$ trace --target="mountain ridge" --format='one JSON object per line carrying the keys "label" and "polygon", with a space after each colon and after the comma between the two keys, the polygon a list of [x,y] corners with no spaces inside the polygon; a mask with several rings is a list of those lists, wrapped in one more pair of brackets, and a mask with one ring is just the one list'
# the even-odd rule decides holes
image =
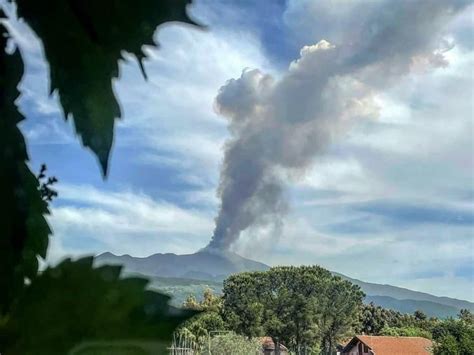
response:
{"label": "mountain ridge", "polygon": [[[135,257],[125,254],[120,256],[107,252],[96,256],[96,264],[124,264],[124,271],[129,274],[139,274],[153,278],[176,279],[177,288],[179,286],[179,280],[183,280],[181,286],[186,286],[191,283],[205,285],[208,281],[220,283],[231,274],[246,271],[265,271],[271,267],[260,262],[245,258],[235,253],[227,251],[218,251],[210,249],[203,249],[195,253],[190,254],[158,253],[145,257]],[[411,313],[418,308],[423,311],[429,316],[436,316],[444,318],[450,316],[455,317],[461,308],[465,308],[474,311],[474,303],[468,301],[442,296],[437,296],[427,293],[396,286],[361,281],[336,272],[332,273],[357,285],[363,290],[366,295],[365,303],[372,302],[383,307],[400,311],[404,313]],[[166,286],[174,294],[173,287]]]}
{"label": "mountain ridge", "polygon": [[245,258],[235,253],[229,252],[217,252],[210,249],[204,249],[195,253],[178,255],[173,253],[157,253],[146,257],[136,258],[127,254],[120,256],[115,255],[109,252],[99,255],[96,259],[99,265],[107,262],[115,264],[119,263],[124,265],[125,271],[139,273],[151,276],[178,277],[197,279],[223,280],[229,275],[233,273],[245,271],[260,271],[269,270],[269,266],[253,260]]}
{"label": "mountain ridge", "polygon": [[[433,295],[425,292],[417,291],[402,287],[385,284],[380,284],[358,280],[336,272],[332,273],[337,275],[361,287],[367,295],[374,296],[385,296],[400,300],[428,301],[455,307],[459,309],[463,308],[472,309],[474,308],[474,303],[469,301],[450,297]],[[395,292],[398,294],[395,298],[393,294]]]}
{"label": "mountain ridge", "polygon": [[446,305],[430,301],[407,299],[400,300],[387,296],[366,296],[365,300],[366,304],[371,302],[385,308],[390,309],[404,313],[408,313],[413,314],[417,310],[421,310],[429,316],[435,315],[440,318],[455,317],[459,313],[459,309],[453,306]]}

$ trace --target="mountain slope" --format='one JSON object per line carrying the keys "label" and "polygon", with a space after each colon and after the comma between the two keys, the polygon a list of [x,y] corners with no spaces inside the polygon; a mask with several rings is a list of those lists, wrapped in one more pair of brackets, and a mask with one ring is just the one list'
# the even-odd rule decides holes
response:
{"label": "mountain slope", "polygon": [[117,256],[110,253],[105,253],[98,256],[96,261],[99,265],[107,263],[114,264],[123,264],[126,272],[133,273],[138,273],[150,276],[175,277],[188,278],[206,280],[224,280],[229,274],[245,271],[261,271],[269,269],[268,265],[248,259],[231,252],[215,252],[207,250],[203,250],[193,254],[178,255],[169,253],[165,254],[156,254],[143,258],[132,257],[128,255]]}
{"label": "mountain slope", "polygon": [[386,296],[366,296],[365,303],[373,302],[373,303],[385,308],[395,310],[404,313],[409,313],[411,314],[417,310],[421,310],[430,317],[446,318],[451,317],[455,318],[459,312],[459,309],[455,307],[429,301],[425,301],[408,299],[400,300]]}
{"label": "mountain slope", "polygon": [[[210,287],[218,294],[222,287],[221,281],[231,274],[244,271],[262,271],[270,268],[265,264],[245,258],[231,252],[221,252],[205,249],[196,253],[183,255],[169,254],[156,254],[143,258],[139,258],[126,255],[119,256],[109,253],[100,254],[96,259],[96,264],[124,264],[125,272],[135,274],[142,274],[151,278],[152,286],[174,296],[179,303],[189,294],[200,296],[205,288]],[[418,308],[430,316],[435,316],[444,318],[450,316],[456,316],[460,309],[465,308],[474,311],[474,303],[446,297],[440,297],[399,287],[365,282],[334,272],[333,274],[341,277],[361,287],[366,295],[366,302],[373,302],[378,305],[405,313],[411,313]]]}
{"label": "mountain slope", "polygon": [[430,294],[390,285],[385,285],[366,282],[348,277],[344,275],[334,272],[334,274],[343,278],[361,287],[361,288],[367,296],[386,296],[398,300],[427,301],[460,309],[465,308],[474,311],[474,303],[462,300],[446,297],[435,296]]}

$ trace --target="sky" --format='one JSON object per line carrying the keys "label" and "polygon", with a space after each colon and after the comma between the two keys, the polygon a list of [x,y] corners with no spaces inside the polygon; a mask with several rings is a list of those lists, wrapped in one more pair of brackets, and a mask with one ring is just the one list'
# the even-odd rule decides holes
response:
{"label": "sky", "polygon": [[[64,257],[107,252],[144,256],[156,253],[192,253],[208,245],[214,232],[222,195],[221,169],[227,165],[229,147],[245,134],[238,117],[260,120],[260,115],[236,115],[249,105],[239,95],[221,96],[231,87],[268,79],[274,84],[262,94],[272,109],[285,102],[286,117],[298,117],[302,103],[312,118],[331,102],[328,124],[312,126],[315,141],[325,141],[310,151],[301,164],[284,163],[282,156],[293,162],[298,155],[287,154],[300,137],[290,130],[277,147],[283,149],[274,165],[285,209],[272,216],[272,223],[257,222],[245,229],[230,247],[239,254],[271,265],[292,264],[316,264],[358,279],[474,301],[474,257],[473,28],[474,8],[472,4],[437,21],[428,2],[352,1],[196,1],[188,9],[190,16],[208,28],[202,29],[174,24],[161,26],[154,35],[160,49],[147,49],[149,58],[144,65],[149,79],[145,81],[135,60],[129,56],[120,66],[120,78],[113,83],[123,114],[116,127],[108,178],[103,181],[97,160],[75,137],[73,123],[64,121],[56,94],[50,96],[47,64],[39,40],[22,22],[12,21],[10,26],[27,65],[18,105],[27,118],[20,126],[27,139],[31,167],[35,172],[46,162],[49,174],[57,176],[59,197],[53,202],[48,220],[53,230],[47,262],[54,265]],[[328,73],[337,78],[335,93],[358,104],[355,109],[334,110],[341,102],[326,101],[311,105],[315,81]],[[303,91],[292,85],[294,76],[302,76],[312,89]],[[340,118],[337,130],[325,130],[335,116]],[[335,48],[335,57],[312,53]],[[400,11],[396,3],[414,7],[415,12]],[[432,3],[456,6],[457,0]],[[387,24],[390,31],[378,30]],[[255,157],[265,156],[256,149]]]}

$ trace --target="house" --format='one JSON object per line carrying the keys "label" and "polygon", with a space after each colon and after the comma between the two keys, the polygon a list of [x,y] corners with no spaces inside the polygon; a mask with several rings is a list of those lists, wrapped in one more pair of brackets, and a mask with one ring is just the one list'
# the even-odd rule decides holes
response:
{"label": "house", "polygon": [[406,337],[384,336],[375,336],[359,335],[352,338],[344,347],[340,353],[342,355],[427,355],[432,354],[431,350],[433,345],[431,340],[420,337]]}
{"label": "house", "polygon": [[[262,345],[262,353],[265,355],[274,355],[276,354],[275,349],[275,344],[271,337],[267,336],[265,337],[260,338],[260,341]],[[284,345],[280,343],[280,355],[288,355],[289,353],[288,349]]]}

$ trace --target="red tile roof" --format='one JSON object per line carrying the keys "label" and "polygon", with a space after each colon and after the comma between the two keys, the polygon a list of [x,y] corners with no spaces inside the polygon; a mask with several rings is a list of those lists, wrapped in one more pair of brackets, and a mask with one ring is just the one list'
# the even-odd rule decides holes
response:
{"label": "red tile roof", "polygon": [[420,337],[404,337],[382,336],[374,336],[360,335],[353,338],[353,340],[345,347],[345,351],[354,345],[354,341],[358,339],[369,347],[373,351],[375,355],[427,355],[431,354],[431,349],[433,345],[431,340]]}

